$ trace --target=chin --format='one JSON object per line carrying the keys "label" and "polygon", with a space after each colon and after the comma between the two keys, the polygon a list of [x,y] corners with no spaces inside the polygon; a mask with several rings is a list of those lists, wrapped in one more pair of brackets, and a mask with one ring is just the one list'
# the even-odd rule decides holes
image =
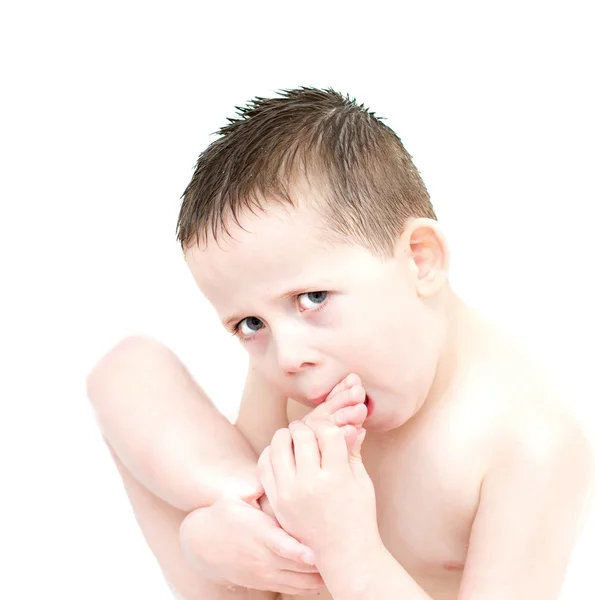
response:
{"label": "chin", "polygon": [[372,409],[364,423],[364,428],[370,431],[381,432],[387,432],[398,428],[405,424],[417,411],[418,406],[409,406],[405,399],[398,400],[398,399],[385,400],[384,402],[377,402],[371,399],[369,407]]}
{"label": "chin", "polygon": [[385,433],[397,429],[403,425],[409,419],[406,417],[398,417],[394,416],[381,420],[370,420],[370,423],[366,422],[364,426],[367,430],[376,432],[381,433]]}

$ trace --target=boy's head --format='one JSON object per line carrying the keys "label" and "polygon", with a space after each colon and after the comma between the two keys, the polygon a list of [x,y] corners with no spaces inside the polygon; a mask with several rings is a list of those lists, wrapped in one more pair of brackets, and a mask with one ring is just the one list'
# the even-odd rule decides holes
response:
{"label": "boy's head", "polygon": [[324,394],[350,372],[358,373],[370,398],[371,414],[365,427],[383,429],[396,427],[416,412],[432,387],[444,340],[444,323],[439,309],[446,289],[447,253],[426,188],[399,138],[371,112],[333,91],[301,88],[272,99],[257,98],[219,132],[221,136],[200,155],[193,178],[184,194],[176,232],[194,277],[229,329],[235,332],[251,355],[251,364],[288,396],[307,404]]}

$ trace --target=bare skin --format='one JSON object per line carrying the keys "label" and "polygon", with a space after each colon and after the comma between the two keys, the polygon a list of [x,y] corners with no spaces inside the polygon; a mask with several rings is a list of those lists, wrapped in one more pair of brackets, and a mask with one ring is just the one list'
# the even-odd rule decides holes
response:
{"label": "bare skin", "polygon": [[[491,546],[506,552],[501,561],[509,570],[520,564],[529,571],[527,587],[540,598],[556,598],[553,586],[561,586],[566,561],[578,530],[578,516],[585,506],[591,460],[583,433],[570,414],[546,392],[543,380],[530,361],[497,332],[484,328],[484,340],[478,340],[472,374],[433,408],[389,433],[368,432],[362,450],[363,463],[374,485],[376,499],[378,528],[383,544],[419,587],[419,595],[403,597],[454,600],[461,597],[463,578],[470,550],[470,539],[480,503],[481,488],[505,438],[509,444],[527,448],[526,435],[532,435],[531,452],[549,454],[548,447],[567,448],[561,455],[562,466],[557,473],[552,473],[552,487],[548,489],[550,506],[539,506],[534,490],[519,486],[516,503],[534,506],[529,512],[533,522],[516,523],[522,518],[513,511],[514,503],[503,507],[507,520],[489,532]],[[512,540],[524,543],[523,531],[531,531],[553,519],[560,519],[555,540],[544,535],[542,547],[528,564]],[[289,421],[298,421],[306,411],[301,405],[291,401],[287,404]],[[547,577],[539,576],[541,557],[554,557]],[[492,559],[494,578],[501,577],[496,559]],[[345,577],[345,565],[338,556],[336,561]],[[318,598],[327,600],[332,597],[327,589]],[[555,515],[555,510],[566,512],[566,516]],[[280,595],[287,600],[292,596]]]}
{"label": "bare skin", "polygon": [[[235,431],[189,384],[186,376],[160,353],[147,373],[127,371],[117,390],[99,384],[116,381],[113,367],[98,370],[92,392],[106,435],[133,479],[145,486],[128,489],[141,527],[169,580],[184,599],[245,597],[270,600],[279,591],[286,599],[317,591],[321,575],[328,589],[320,597],[341,600],[396,597],[412,600],[494,600],[498,598],[556,600],[592,483],[592,452],[580,427],[561,407],[530,360],[455,297],[447,282],[448,250],[436,222],[424,219],[410,221],[395,246],[393,257],[381,259],[356,243],[328,244],[307,192],[303,205],[289,212],[270,205],[264,215],[247,215],[228,241],[188,250],[186,259],[198,284],[227,327],[240,337],[250,356],[251,372],[261,377],[261,387],[248,385]],[[282,545],[293,541],[291,550],[276,545],[282,534],[254,504],[264,491],[256,476],[258,456],[270,456],[272,464],[289,464],[303,448],[286,425],[324,407],[324,397],[351,372],[370,399],[363,426],[368,434],[361,450],[362,467],[373,486],[358,486],[345,474],[298,483],[291,494],[280,492],[271,507],[291,536]],[[316,570],[299,563],[305,547],[314,552]],[[371,506],[369,493],[375,493],[376,515],[358,513],[362,506]],[[309,522],[318,523],[322,538],[307,537]],[[152,386],[139,393],[145,375],[155,378]],[[192,496],[175,496],[190,480]],[[168,501],[164,505],[144,494],[150,490]],[[158,451],[146,451],[152,438],[159,438]],[[161,436],[165,416],[169,437]],[[209,564],[209,554],[216,554],[218,564]],[[224,580],[242,584],[228,589]],[[168,502],[179,507],[173,517]],[[182,478],[180,464],[189,468]]]}
{"label": "bare skin", "polygon": [[[242,340],[255,367],[290,399],[288,420],[300,418],[313,398],[341,372],[357,372],[370,399],[370,413],[363,426],[369,432],[362,451],[363,463],[376,489],[377,525],[382,541],[380,549],[363,544],[354,555],[353,531],[360,531],[359,501],[352,496],[354,488],[348,478],[329,489],[310,483],[313,491],[286,495],[287,529],[297,536],[304,524],[290,521],[307,516],[314,522],[328,514],[340,530],[323,534],[342,541],[330,552],[317,557],[317,565],[335,600],[354,600],[401,595],[408,600],[428,599],[557,598],[592,481],[592,453],[582,429],[563,409],[532,362],[460,300],[448,284],[449,250],[436,220],[410,219],[389,256],[381,257],[346,238],[343,244],[327,240],[317,209],[317,190],[307,185],[295,188],[296,206],[290,210],[271,205],[262,213],[241,215],[242,228],[232,226],[230,238],[187,250],[187,262],[199,287],[218,312],[222,322]],[[270,454],[281,464],[289,464],[286,431],[272,440]],[[370,557],[378,557],[370,567],[369,589],[359,588],[358,565],[366,564]],[[354,501],[340,502],[342,492]],[[324,548],[325,540],[309,541]]]}
{"label": "bare skin", "polygon": [[[469,541],[480,498],[480,487],[502,437],[520,441],[527,432],[527,424],[538,421],[540,432],[550,432],[582,442],[582,435],[576,424],[553,400],[544,402],[544,386],[530,361],[518,353],[512,344],[490,329],[483,326],[482,342],[476,346],[474,380],[470,379],[443,402],[397,429],[387,433],[368,431],[362,450],[363,463],[373,482],[376,496],[378,529],[385,546],[418,586],[433,600],[450,600],[458,597],[469,550]],[[278,594],[237,586],[191,568],[179,544],[178,533],[187,513],[173,507],[150,492],[136,480],[112,451],[112,455],[121,475],[148,542],[158,559],[168,579],[178,590],[181,598],[271,600]],[[569,515],[579,513],[584,494],[567,495],[566,489],[577,489],[575,481],[584,479],[585,463],[570,464],[566,459],[563,465],[569,484],[550,491],[555,506],[565,507]],[[287,423],[303,419],[313,410],[292,400],[287,400]],[[557,538],[557,549],[561,557],[566,556],[577,528],[571,525],[566,535]],[[172,374],[170,352],[156,355],[155,366],[161,361],[162,371]],[[249,439],[258,455],[268,447],[256,430]],[[487,389],[488,380],[494,392],[479,402],[476,389]],[[327,589],[313,586],[322,600],[332,598]],[[284,593],[278,595],[285,600],[302,597],[306,591],[296,594]],[[536,523],[553,515],[535,513]],[[344,393],[343,403],[361,407],[361,402],[352,403]],[[492,538],[492,544],[508,544],[506,539]],[[564,563],[562,558],[556,579],[561,580]],[[343,411],[336,406],[339,415],[348,416],[353,408]],[[190,521],[187,534],[197,536]],[[510,513],[511,527],[516,527],[515,514]],[[361,408],[356,408],[356,421],[361,419]],[[548,436],[544,436],[540,443],[547,447]],[[182,384],[182,371],[174,375]],[[525,490],[526,502],[534,502]],[[498,365],[498,371],[490,370],[490,365]],[[358,378],[350,379],[359,387]],[[340,555],[336,562],[342,566]]]}
{"label": "bare skin", "polygon": [[[385,546],[430,598],[438,600],[450,600],[458,597],[469,548],[469,541],[479,502],[481,485],[502,436],[520,441],[527,430],[526,424],[537,421],[541,432],[556,432],[563,437],[582,436],[573,420],[553,401],[544,402],[543,386],[532,365],[496,332],[483,328],[485,337],[480,352],[475,354],[477,366],[475,386],[470,379],[466,385],[467,394],[455,394],[398,429],[387,433],[368,431],[362,450],[363,463],[373,482],[376,494],[378,529]],[[178,541],[178,531],[187,514],[174,508],[150,492],[136,480],[111,451],[150,546],[157,555],[169,581],[176,586],[183,598],[271,600],[278,594],[234,586],[213,576],[190,569]],[[287,423],[303,419],[313,410],[289,399],[287,405]],[[566,506],[569,514],[580,512],[581,494],[569,499],[561,485],[557,506]],[[570,489],[577,489],[572,480],[581,479],[585,465],[564,463]],[[361,402],[352,403],[344,393],[343,401],[352,408],[334,407],[338,415],[349,416],[355,405],[356,421],[361,419]],[[564,556],[573,542],[573,528],[557,540],[559,555]],[[490,380],[494,395],[486,396],[479,403],[475,388],[486,389],[486,380],[479,380],[479,373]],[[165,372],[170,371],[171,355],[164,353],[158,357]],[[257,455],[267,448],[255,434],[252,439]],[[314,586],[322,600],[332,598],[327,589]],[[285,600],[302,597],[305,592],[279,594]],[[508,402],[494,403],[494,397],[502,398],[507,387],[510,391]],[[480,369],[480,365],[498,365],[498,376],[488,368]],[[494,546],[507,541],[491,538]],[[536,521],[552,516],[535,514]],[[558,575],[560,580],[564,564],[561,560]],[[510,516],[512,526],[516,526],[513,512]],[[518,392],[520,383],[524,386],[523,393]],[[350,380],[359,387],[357,377]],[[547,435],[540,443],[547,444]],[[182,379],[182,372],[174,376]],[[188,533],[195,534],[189,526]]]}
{"label": "bare skin", "polygon": [[[269,386],[251,372],[248,377],[236,428],[220,415],[198,384],[171,350],[151,338],[134,336],[119,343],[102,358],[88,377],[88,392],[109,451],[121,477],[145,539],[156,557],[168,581],[182,598],[214,599],[267,597],[273,593],[260,591],[269,589],[302,595],[317,592],[322,583],[307,548],[282,531],[275,519],[257,474],[257,455],[253,449],[267,443],[277,429],[287,425],[285,405]],[[340,382],[313,414],[332,420],[344,429],[347,443],[352,444],[366,414],[363,391],[357,377],[351,376]],[[205,558],[196,555],[203,542],[206,549]],[[230,546],[230,537],[237,541]]]}

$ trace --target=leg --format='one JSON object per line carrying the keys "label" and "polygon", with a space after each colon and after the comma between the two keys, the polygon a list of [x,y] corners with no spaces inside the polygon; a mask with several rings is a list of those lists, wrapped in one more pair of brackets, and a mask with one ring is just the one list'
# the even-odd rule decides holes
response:
{"label": "leg", "polygon": [[[208,505],[219,492],[218,486],[251,487],[250,479],[252,471],[257,480],[256,458],[247,441],[216,409],[173,352],[155,340],[137,336],[122,341],[103,358],[87,378],[88,394],[97,416],[104,438],[121,477],[144,537],[162,569],[168,582],[183,600],[226,600],[231,598],[269,600],[275,598],[275,594],[238,588],[234,591],[199,574],[186,560],[179,541],[180,526],[189,512],[202,505]],[[220,464],[224,465],[216,471],[221,473],[221,478],[213,478],[212,471]]]}
{"label": "leg", "polygon": [[185,512],[171,506],[150,492],[139,483],[123,465],[109,445],[110,452],[119,472],[145,540],[162,568],[165,578],[180,600],[274,600],[278,594],[243,588],[230,588],[226,585],[208,580],[193,570],[186,560],[179,543],[179,532],[182,521],[187,517]]}
{"label": "leg", "polygon": [[256,463],[257,457],[246,439],[216,408],[177,356],[167,347],[155,340],[140,336],[133,336],[123,340],[102,358],[87,378],[87,391],[103,435],[124,466],[142,486],[172,506],[187,512],[212,503],[223,494],[234,494],[248,500],[253,493],[257,497],[261,492]]}

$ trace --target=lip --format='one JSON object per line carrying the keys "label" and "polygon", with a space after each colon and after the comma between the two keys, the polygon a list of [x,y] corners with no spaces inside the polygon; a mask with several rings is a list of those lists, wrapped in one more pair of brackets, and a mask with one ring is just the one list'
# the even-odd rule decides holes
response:
{"label": "lip", "polygon": [[365,401],[367,409],[367,415],[366,420],[369,419],[372,414],[374,410],[374,402],[371,397],[367,394],[366,395],[366,399]]}

